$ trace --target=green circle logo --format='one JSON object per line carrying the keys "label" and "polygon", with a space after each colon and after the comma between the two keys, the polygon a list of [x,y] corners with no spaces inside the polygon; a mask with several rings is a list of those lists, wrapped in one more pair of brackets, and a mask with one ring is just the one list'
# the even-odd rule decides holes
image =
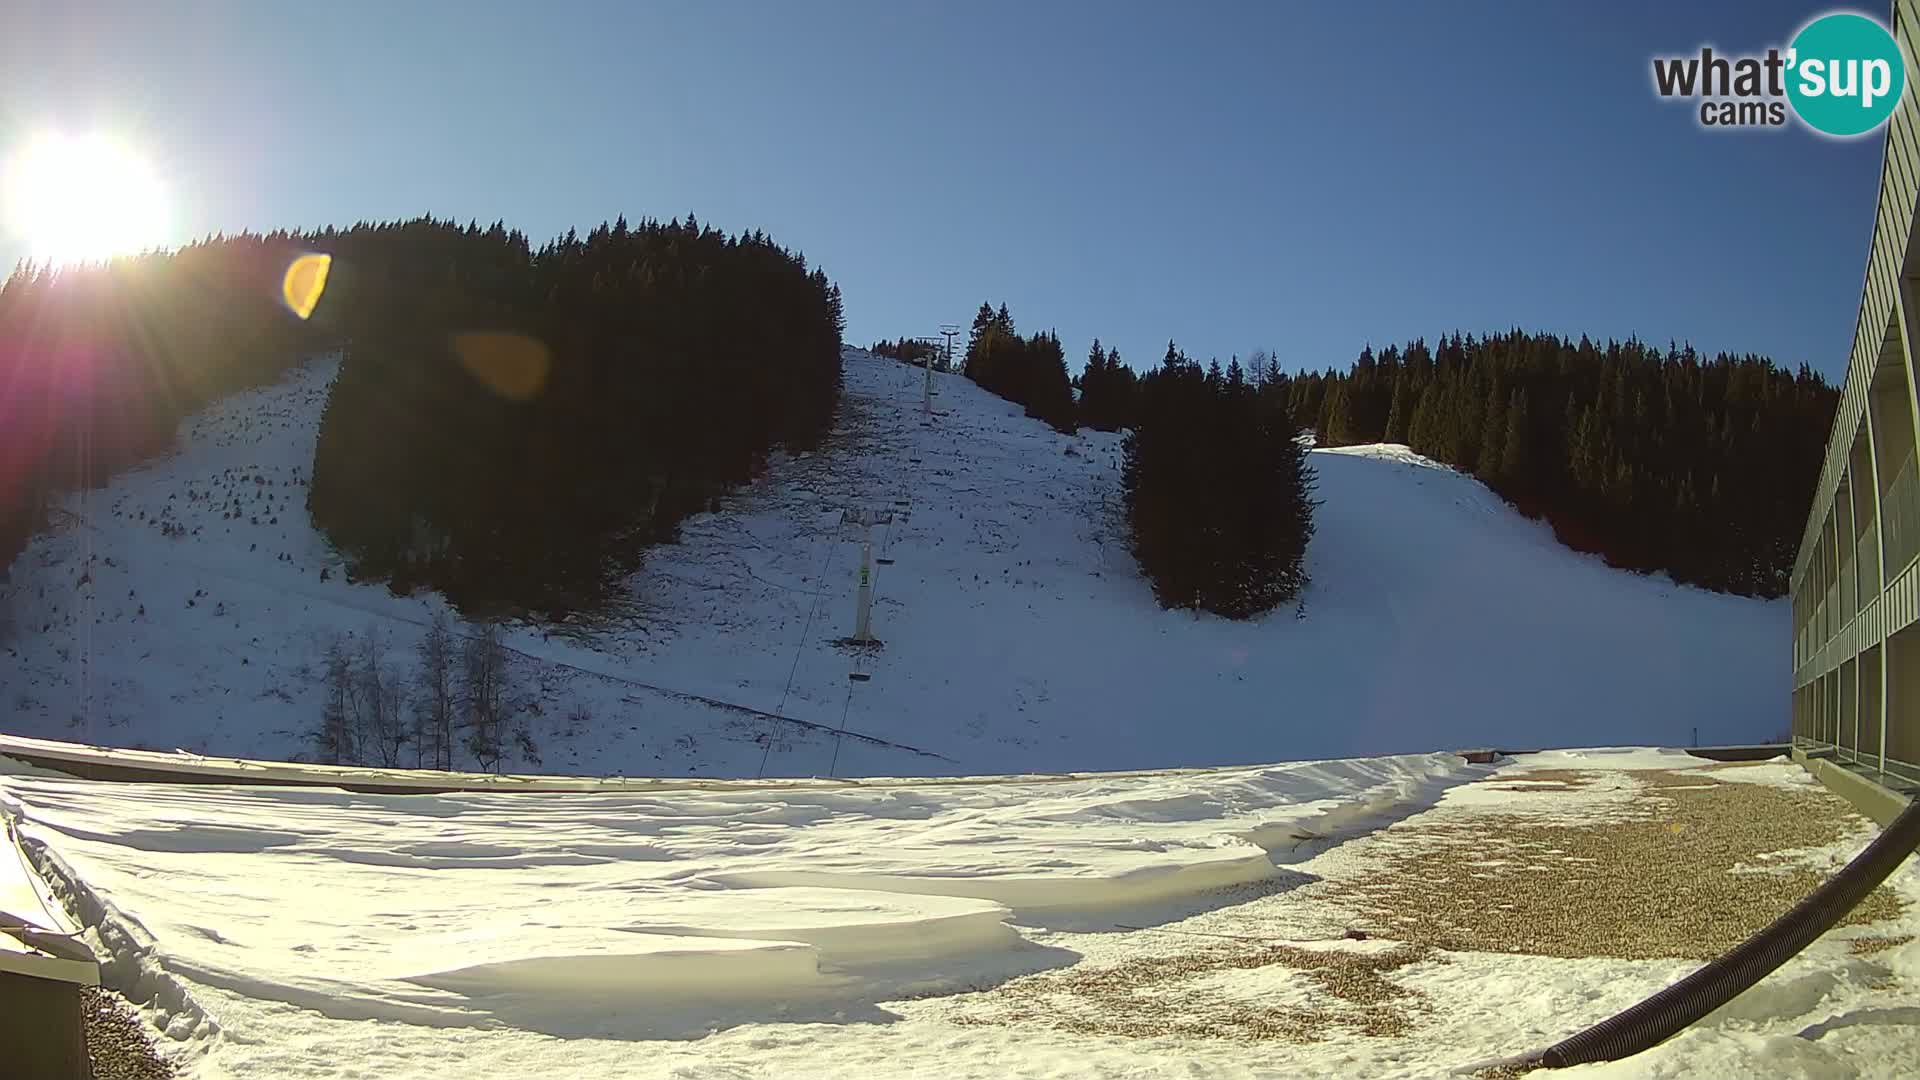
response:
{"label": "green circle logo", "polygon": [[1863,15],[1836,12],[1816,19],[1800,31],[1791,44],[1787,61],[1789,73],[1787,91],[1793,109],[1807,125],[1830,136],[1849,137],[1872,131],[1886,121],[1900,101],[1905,87],[1906,64],[1900,47],[1888,30]]}

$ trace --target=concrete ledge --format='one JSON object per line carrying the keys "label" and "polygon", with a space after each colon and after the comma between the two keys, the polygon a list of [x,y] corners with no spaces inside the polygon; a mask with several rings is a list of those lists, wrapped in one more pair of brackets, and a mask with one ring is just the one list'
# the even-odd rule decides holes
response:
{"label": "concrete ledge", "polygon": [[1747,744],[1684,748],[1689,755],[1705,759],[1724,762],[1762,761],[1788,755],[1790,748],[1790,743],[1772,744]]}
{"label": "concrete ledge", "polygon": [[1847,801],[1864,815],[1884,827],[1906,808],[1909,802],[1907,797],[1875,783],[1872,779],[1849,770],[1828,757],[1818,753],[1811,754],[1797,747],[1791,751],[1793,759],[1830,790]]}
{"label": "concrete ledge", "polygon": [[45,981],[90,986],[99,985],[97,960],[87,946],[73,937],[73,929],[66,920],[47,909],[21,856],[11,824],[0,821],[0,974],[28,977],[35,983]]}

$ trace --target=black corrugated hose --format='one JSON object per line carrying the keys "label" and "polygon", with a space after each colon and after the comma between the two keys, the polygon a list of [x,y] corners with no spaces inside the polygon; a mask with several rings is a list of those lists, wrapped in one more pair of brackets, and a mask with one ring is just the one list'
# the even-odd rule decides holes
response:
{"label": "black corrugated hose", "polygon": [[1647,999],[1544,1050],[1500,1063],[1507,1066],[1558,1068],[1631,1056],[1661,1043],[1745,991],[1827,931],[1898,867],[1920,844],[1920,800],[1914,800],[1847,866],[1789,911],[1731,951]]}

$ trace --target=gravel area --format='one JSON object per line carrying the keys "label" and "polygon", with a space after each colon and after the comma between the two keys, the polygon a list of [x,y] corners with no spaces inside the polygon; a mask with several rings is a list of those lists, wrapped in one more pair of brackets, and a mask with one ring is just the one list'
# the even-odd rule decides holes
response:
{"label": "gravel area", "polygon": [[91,1060],[94,1080],[165,1080],[174,1076],[173,1068],[156,1053],[134,1010],[124,998],[106,988],[88,987],[81,990],[86,1043]]}
{"label": "gravel area", "polygon": [[1869,936],[1856,938],[1849,942],[1850,952],[1854,955],[1872,955],[1907,944],[1915,939],[1911,935],[1897,935],[1893,936]]}
{"label": "gravel area", "polygon": [[[1541,824],[1515,814],[1438,813],[1404,822],[1383,833],[1373,873],[1301,890],[1341,902],[1384,936],[1450,950],[1524,953],[1559,957],[1680,958],[1710,960],[1765,926],[1818,886],[1826,875],[1778,853],[1836,843],[1865,824],[1844,801],[1819,788],[1726,782],[1706,770],[1648,771],[1622,772],[1641,787],[1641,795],[1592,825]],[[1896,917],[1900,901],[1882,886],[1841,922],[1842,927]],[[1542,771],[1527,778],[1553,779],[1560,790],[1577,790],[1584,781]]]}
{"label": "gravel area", "polygon": [[[1832,866],[1805,851],[1870,834],[1871,825],[1822,787],[1724,779],[1740,763],[1693,770],[1537,770],[1504,772],[1437,807],[1335,848],[1323,877],[1274,895],[1258,896],[1126,936],[1124,953],[1110,937],[1098,950],[1108,959],[1026,977],[955,1000],[958,1025],[1028,1025],[1071,1033],[1147,1039],[1170,1037],[1310,1043],[1338,1035],[1406,1037],[1436,1005],[1423,992],[1395,980],[1394,973],[1417,963],[1445,964],[1450,952],[1513,953],[1565,958],[1710,959],[1750,936],[1818,886]],[[1900,899],[1882,887],[1855,909],[1842,926],[1867,924],[1899,915]],[[1893,948],[1907,938],[1858,937],[1850,948],[1861,954]],[[1477,799],[1478,791],[1502,791],[1499,799]]]}
{"label": "gravel area", "polygon": [[[1416,962],[1437,959],[1428,948],[1397,943],[1384,950],[1358,951],[1245,942],[1206,944],[1175,955],[1146,957],[1107,967],[1079,967],[1020,978],[980,998],[981,1011],[954,1018],[961,1025],[1028,1023],[1073,1033],[1141,1038],[1194,1037],[1245,1040],[1282,1039],[1300,1044],[1315,1041],[1341,1028],[1365,1035],[1395,1037],[1408,1034],[1426,996],[1388,980],[1385,975]],[[1311,984],[1307,1002],[1256,1004],[1222,995],[1207,984],[1211,975],[1279,966],[1299,973]]]}

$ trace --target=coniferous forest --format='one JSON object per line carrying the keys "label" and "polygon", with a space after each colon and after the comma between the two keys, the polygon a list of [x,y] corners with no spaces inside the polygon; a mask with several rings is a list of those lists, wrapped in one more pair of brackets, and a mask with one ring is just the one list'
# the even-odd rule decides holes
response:
{"label": "coniferous forest", "polygon": [[950,366],[944,354],[944,348],[926,341],[902,337],[894,340],[882,340],[873,344],[868,351],[878,355],[890,357],[912,365],[921,365],[931,358],[934,370],[944,372],[950,370]]}
{"label": "coniferous forest", "polygon": [[[424,219],[308,232],[213,238],[178,251],[56,271],[22,267],[0,289],[0,407],[0,566],[45,522],[52,496],[169,450],[179,420],[222,394],[275,379],[306,352],[343,346],[346,354],[321,420],[307,501],[315,523],[351,560],[357,577],[439,589],[471,613],[575,611],[598,602],[648,543],[672,538],[678,521],[752,475],[773,447],[814,447],[829,427],[838,398],[843,317],[838,286],[759,232],[730,236],[688,221],[613,223],[533,249],[520,232]],[[284,268],[306,251],[334,256],[328,288],[309,322],[295,317],[280,301]]]}
{"label": "coniferous forest", "polygon": [[1423,341],[1362,352],[1350,370],[1288,376],[1263,359],[1256,374],[1268,393],[1284,393],[1297,424],[1313,428],[1323,446],[1395,441],[1477,477],[1527,515],[1546,518],[1564,544],[1630,570],[1668,572],[1676,581],[1743,595],[1778,597],[1785,593],[1839,395],[1805,364],[1790,372],[1759,356],[1699,355],[1690,347],[1655,348],[1638,341],[1596,343],[1516,330],[1479,339],[1455,334],[1430,347]]}
{"label": "coniferous forest", "polygon": [[1307,582],[1303,559],[1313,532],[1313,477],[1283,396],[1259,393],[1235,359],[1223,372],[1216,360],[1203,370],[1170,342],[1163,364],[1140,379],[1134,396],[1135,420],[1123,442],[1123,489],[1132,550],[1163,608],[1196,608],[1233,618],[1255,617],[1295,597]]}
{"label": "coniferous forest", "polygon": [[1078,413],[1080,425],[1103,431],[1117,431],[1134,425],[1138,378],[1133,369],[1123,363],[1116,347],[1103,350],[1097,337],[1092,344],[1081,375],[1076,377],[1074,385],[1079,392]]}
{"label": "coniferous forest", "polygon": [[1284,396],[1259,396],[1236,360],[1224,373],[1216,362],[1205,372],[1170,343],[1163,366],[1141,378],[1095,340],[1079,377],[1070,381],[1060,340],[1052,331],[1019,336],[1007,307],[982,303],[974,319],[963,370],[967,377],[1064,433],[1085,426],[1108,431],[1125,429],[1123,486],[1131,548],[1163,607],[1197,608],[1233,618],[1254,617],[1296,596],[1305,583],[1304,556],[1312,531],[1312,479]]}
{"label": "coniferous forest", "polygon": [[1012,318],[1004,302],[997,311],[984,302],[973,320],[962,373],[981,387],[1024,407],[1026,416],[1038,418],[1064,434],[1077,430],[1073,389],[1067,370],[1064,351],[1058,336],[1049,330],[1022,338],[1016,331]]}
{"label": "coniferous forest", "polygon": [[438,589],[471,613],[529,609],[552,615],[594,607],[636,563],[645,545],[674,538],[679,522],[754,475],[773,448],[812,449],[828,431],[838,401],[843,317],[837,285],[759,232],[731,236],[688,221],[615,223],[531,249],[519,233],[422,221],[319,238],[362,273],[343,297],[351,344],[321,421],[309,505],[315,524],[353,558],[358,575]]}
{"label": "coniferous forest", "polygon": [[[1349,370],[1286,374],[1270,353],[1257,353],[1243,372],[1238,362],[1203,373],[1174,348],[1161,368],[1141,378],[1095,340],[1075,387],[1075,423],[1102,430],[1133,429],[1135,453],[1146,453],[1174,416],[1200,415],[1205,397],[1187,383],[1213,385],[1224,398],[1252,397],[1262,422],[1278,416],[1328,446],[1395,441],[1478,478],[1528,516],[1546,519],[1563,543],[1627,570],[1666,573],[1679,583],[1768,598],[1785,594],[1838,392],[1804,364],[1792,372],[1754,354],[1701,356],[1689,346],[1658,349],[1635,340],[1601,344],[1515,330],[1482,338],[1455,333],[1430,348],[1424,340],[1363,352]],[[1129,486],[1130,520],[1137,552],[1163,603],[1218,611],[1251,610],[1222,591],[1196,587],[1180,566],[1181,530],[1215,530],[1210,543],[1221,543],[1222,527],[1190,505],[1158,522],[1133,507],[1155,503]],[[983,304],[976,317],[967,370],[980,384],[1041,414],[1032,402],[1052,380],[1053,363],[1032,360],[1006,309]],[[1195,465],[1181,473],[1170,465],[1168,475],[1184,475],[1182,499],[1239,498],[1249,489],[1219,485]],[[1235,430],[1252,414],[1228,408],[1216,416],[1220,437],[1243,446],[1264,436]],[[1145,462],[1129,458],[1129,484],[1153,484]],[[1279,574],[1276,595],[1291,596],[1298,565]],[[1201,428],[1187,428],[1189,441],[1203,438]],[[1305,500],[1288,487],[1287,502]]]}

